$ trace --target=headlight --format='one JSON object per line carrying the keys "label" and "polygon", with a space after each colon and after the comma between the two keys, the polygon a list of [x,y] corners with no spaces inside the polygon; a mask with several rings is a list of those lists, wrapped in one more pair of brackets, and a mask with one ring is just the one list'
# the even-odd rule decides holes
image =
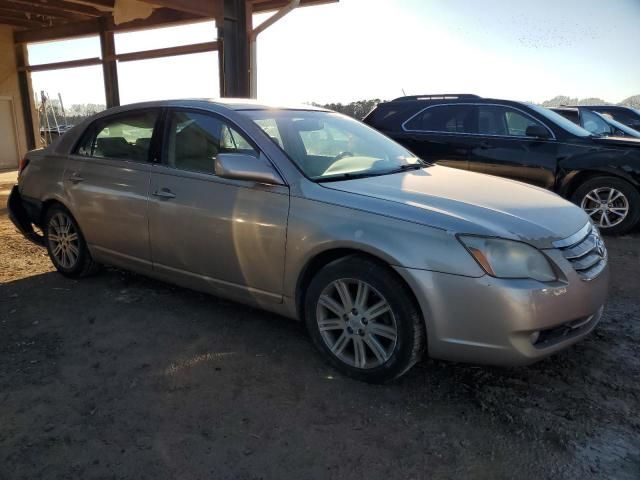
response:
{"label": "headlight", "polygon": [[553,281],[557,278],[548,260],[539,250],[525,243],[497,238],[490,238],[474,236],[458,236],[460,240],[484,271],[492,276],[502,278],[530,278],[540,281]]}

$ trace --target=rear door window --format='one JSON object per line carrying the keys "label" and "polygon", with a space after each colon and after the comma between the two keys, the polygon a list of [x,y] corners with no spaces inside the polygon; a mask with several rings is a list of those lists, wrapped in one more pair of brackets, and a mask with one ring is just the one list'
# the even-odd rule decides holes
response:
{"label": "rear door window", "polygon": [[545,128],[541,123],[529,116],[515,109],[509,107],[497,105],[478,105],[478,133],[482,135],[501,136],[526,137],[527,128],[531,126],[538,126]]}
{"label": "rear door window", "polygon": [[149,153],[156,121],[158,117],[158,110],[133,112],[101,120],[92,125],[76,150],[76,154],[93,157],[145,162],[149,160]]}
{"label": "rear door window", "polygon": [[475,116],[476,109],[475,105],[457,104],[450,105],[438,105],[426,108],[405,123],[404,129],[408,131],[436,132],[451,133],[476,133]]}

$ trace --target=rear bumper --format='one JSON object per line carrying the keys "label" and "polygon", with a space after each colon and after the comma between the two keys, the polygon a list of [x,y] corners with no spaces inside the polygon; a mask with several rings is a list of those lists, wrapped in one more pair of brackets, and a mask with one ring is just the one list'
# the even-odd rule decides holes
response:
{"label": "rear bumper", "polygon": [[34,231],[33,226],[34,214],[33,209],[29,204],[25,203],[20,194],[18,185],[14,185],[11,191],[7,204],[8,211],[10,220],[27,239],[40,246],[44,246],[44,240],[43,236]]}
{"label": "rear bumper", "polygon": [[[530,364],[568,347],[577,342],[592,331],[600,320],[607,294],[609,273],[608,265],[596,279],[586,282],[574,275],[566,282],[556,282],[551,285],[531,280],[510,280],[498,279],[487,276],[473,278],[421,270],[396,268],[412,287],[422,308],[427,328],[429,355],[435,358],[473,363],[513,366]],[[537,341],[531,338],[537,331],[539,335]]]}

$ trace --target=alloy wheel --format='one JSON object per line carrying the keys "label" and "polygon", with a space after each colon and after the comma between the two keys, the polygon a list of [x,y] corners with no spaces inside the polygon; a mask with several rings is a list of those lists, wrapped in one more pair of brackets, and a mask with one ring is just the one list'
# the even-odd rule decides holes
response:
{"label": "alloy wheel", "polygon": [[75,267],[78,261],[80,250],[79,237],[75,227],[69,216],[63,213],[56,213],[49,221],[47,236],[51,253],[60,266],[66,269],[71,269]]}
{"label": "alloy wheel", "polygon": [[397,323],[388,301],[375,289],[369,284],[361,280],[351,279],[338,279],[329,284],[322,292],[317,302],[316,317],[321,336],[331,353],[346,364],[359,369],[368,369],[377,367],[388,361],[395,350],[398,334]]}
{"label": "alloy wheel", "polygon": [[611,187],[602,187],[589,191],[581,201],[581,206],[596,224],[601,228],[605,229],[613,227],[624,221],[629,212],[629,203],[627,197],[620,191]]}

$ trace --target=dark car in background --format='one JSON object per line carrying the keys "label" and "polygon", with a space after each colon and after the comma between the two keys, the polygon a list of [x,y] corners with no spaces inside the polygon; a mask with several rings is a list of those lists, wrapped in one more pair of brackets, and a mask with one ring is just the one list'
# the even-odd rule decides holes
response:
{"label": "dark car in background", "polygon": [[583,107],[595,112],[610,116],[611,118],[632,128],[638,130],[640,129],[640,110],[635,108],[616,105],[584,105]]}
{"label": "dark car in background", "polygon": [[427,161],[470,171],[510,178],[551,190],[581,206],[600,229],[611,234],[625,233],[635,227],[640,219],[640,139],[595,136],[557,113],[537,105],[514,101],[484,98],[468,94],[407,96],[381,103],[365,117],[364,122],[404,145],[416,155]]}
{"label": "dark car in background", "polygon": [[612,118],[609,114],[601,113],[592,110],[588,107],[566,107],[565,106],[549,108],[595,135],[604,136],[620,136],[625,137],[640,138],[640,132]]}

